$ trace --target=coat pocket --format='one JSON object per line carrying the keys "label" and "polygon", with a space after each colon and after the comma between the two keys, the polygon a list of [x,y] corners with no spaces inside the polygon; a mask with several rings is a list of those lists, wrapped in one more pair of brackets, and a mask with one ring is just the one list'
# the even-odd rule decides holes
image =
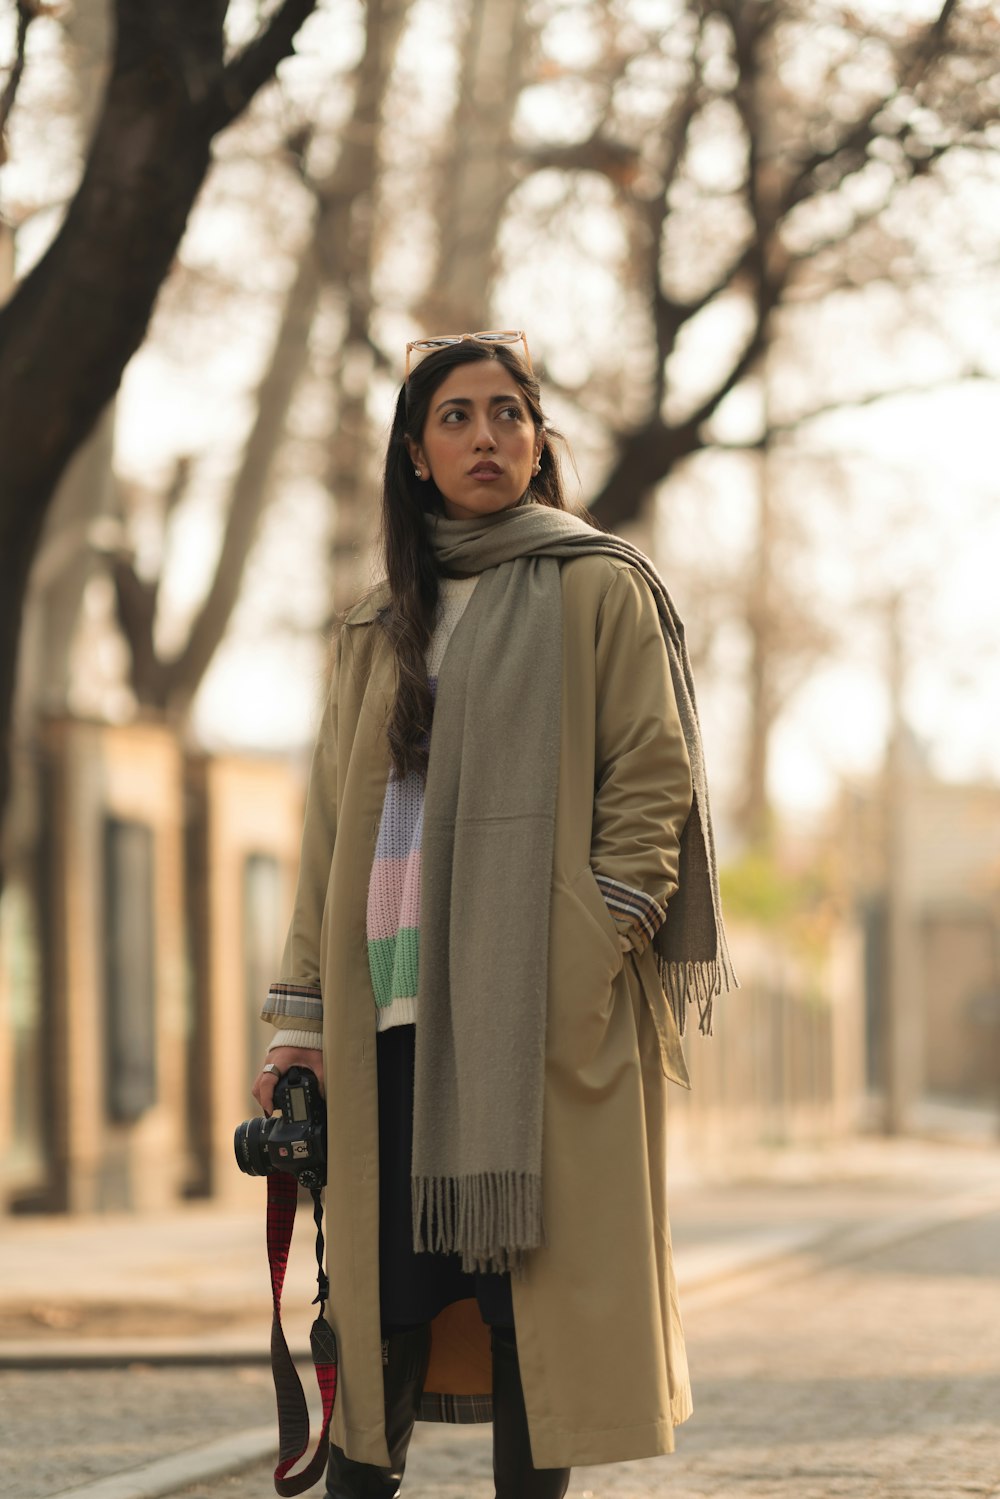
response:
{"label": "coat pocket", "polygon": [[622,969],[624,959],[617,927],[610,913],[606,902],[596,881],[592,868],[587,864],[577,877],[572,886],[572,891],[608,942],[615,974]]}
{"label": "coat pocket", "polygon": [[588,1063],[602,1048],[613,1009],[616,982],[624,967],[624,957],[617,940],[617,933],[589,868],[570,882],[555,879],[550,918],[549,986],[547,1026],[547,1056],[573,1069]]}

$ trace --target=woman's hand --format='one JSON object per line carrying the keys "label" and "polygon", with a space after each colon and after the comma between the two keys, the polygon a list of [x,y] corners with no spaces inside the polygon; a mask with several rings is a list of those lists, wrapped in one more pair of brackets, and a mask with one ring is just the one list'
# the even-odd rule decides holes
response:
{"label": "woman's hand", "polygon": [[322,1048],[300,1048],[280,1045],[267,1053],[265,1065],[273,1064],[279,1071],[261,1071],[256,1078],[251,1091],[266,1116],[270,1116],[273,1106],[273,1095],[280,1077],[293,1066],[308,1068],[317,1076],[321,1094],[325,1097],[325,1086]]}

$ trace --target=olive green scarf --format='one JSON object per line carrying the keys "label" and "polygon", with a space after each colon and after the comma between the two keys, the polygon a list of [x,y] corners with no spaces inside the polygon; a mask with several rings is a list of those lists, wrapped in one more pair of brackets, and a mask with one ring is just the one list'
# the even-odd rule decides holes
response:
{"label": "olive green scarf", "polygon": [[481,575],[439,673],[425,798],[422,846],[421,925],[412,1176],[415,1248],[461,1254],[466,1269],[518,1269],[524,1252],[543,1243],[541,1159],[549,920],[560,737],[562,642],[561,560],[593,552],[625,561],[645,580],[657,604],[692,773],[694,802],[681,839],[678,889],[654,945],[665,989],[682,1029],[688,1000],[697,1002],[702,1030],[710,1029],[713,996],[736,985],[722,927],[715,854],[693,683],[680,622],[657,571],[643,554],[621,538],[595,530],[578,517],[531,503],[475,521],[428,520],[441,571]]}

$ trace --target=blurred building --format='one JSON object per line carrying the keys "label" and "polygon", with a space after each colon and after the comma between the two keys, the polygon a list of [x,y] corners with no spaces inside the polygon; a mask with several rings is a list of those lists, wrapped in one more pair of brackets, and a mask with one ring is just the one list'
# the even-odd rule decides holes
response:
{"label": "blurred building", "polygon": [[36,751],[43,813],[34,863],[12,871],[4,895],[0,997],[0,1210],[95,1211],[161,1208],[190,1195],[226,1196],[238,1181],[232,1150],[233,1127],[256,1109],[249,1090],[264,1048],[266,1029],[258,1018],[263,995],[276,970],[296,874],[302,803],[301,778],[286,760],[186,756],[171,731],[155,721],[121,726],[64,718],[43,720]]}
{"label": "blurred building", "polygon": [[894,785],[853,789],[843,797],[840,819],[844,861],[865,929],[866,1050],[869,1090],[880,1095],[895,1087],[904,1124],[920,1126],[938,1104],[1000,1112],[1000,786],[949,784],[935,778],[911,751],[898,769]]}

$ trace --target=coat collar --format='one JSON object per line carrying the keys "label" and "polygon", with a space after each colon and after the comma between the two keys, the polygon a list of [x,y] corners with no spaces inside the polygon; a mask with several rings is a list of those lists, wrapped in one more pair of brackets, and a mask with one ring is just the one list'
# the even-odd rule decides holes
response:
{"label": "coat collar", "polygon": [[372,590],[348,611],[343,622],[345,626],[365,625],[376,622],[379,614],[390,602],[390,591],[388,582],[384,581],[375,586]]}

